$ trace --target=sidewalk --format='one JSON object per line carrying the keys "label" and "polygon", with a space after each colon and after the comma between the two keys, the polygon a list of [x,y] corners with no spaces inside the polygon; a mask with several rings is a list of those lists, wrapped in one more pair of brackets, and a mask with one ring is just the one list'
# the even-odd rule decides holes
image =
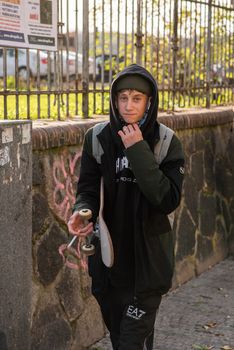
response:
{"label": "sidewalk", "polygon": [[[234,258],[230,258],[213,267],[213,268],[183,285],[163,298],[157,318],[155,326],[155,341],[154,350],[234,350]],[[92,349],[105,350],[112,350],[108,336],[96,344]]]}

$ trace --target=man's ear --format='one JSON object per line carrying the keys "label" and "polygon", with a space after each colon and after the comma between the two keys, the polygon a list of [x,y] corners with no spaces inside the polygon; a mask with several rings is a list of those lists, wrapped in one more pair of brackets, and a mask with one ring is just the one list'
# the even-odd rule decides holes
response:
{"label": "man's ear", "polygon": [[118,108],[118,106],[117,99],[115,99],[115,106],[117,110]]}

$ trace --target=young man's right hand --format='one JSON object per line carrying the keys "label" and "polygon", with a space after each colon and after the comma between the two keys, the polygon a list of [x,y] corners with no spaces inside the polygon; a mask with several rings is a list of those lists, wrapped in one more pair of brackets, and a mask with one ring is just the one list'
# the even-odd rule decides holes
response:
{"label": "young man's right hand", "polygon": [[143,140],[142,132],[136,122],[132,124],[129,124],[125,126],[124,126],[122,130],[118,131],[118,135],[120,136],[125,147],[126,148],[130,147],[136,143]]}
{"label": "young man's right hand", "polygon": [[93,231],[93,223],[91,222],[90,221],[87,225],[86,223],[82,217],[80,216],[78,211],[75,211],[70,218],[67,224],[69,232],[74,235],[81,236],[79,237],[84,237],[92,233]]}

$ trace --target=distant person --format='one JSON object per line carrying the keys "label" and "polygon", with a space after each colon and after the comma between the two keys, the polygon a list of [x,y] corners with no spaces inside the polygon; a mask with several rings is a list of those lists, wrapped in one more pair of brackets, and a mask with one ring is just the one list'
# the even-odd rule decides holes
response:
{"label": "distant person", "polygon": [[[156,314],[163,296],[170,288],[173,274],[174,260],[174,240],[169,220],[167,215],[175,210],[180,203],[184,169],[184,158],[181,144],[177,137],[173,135],[167,154],[160,166],[156,161],[154,153],[155,146],[159,141],[159,124],[157,120],[158,102],[158,88],[153,76],[144,68],[136,64],[132,64],[124,69],[113,82],[110,91],[110,122],[108,122],[97,137],[104,151],[99,165],[94,156],[92,148],[92,139],[93,127],[86,133],[81,161],[80,175],[74,212],[69,221],[68,226],[70,232],[79,236],[84,236],[91,233],[99,211],[100,178],[104,177],[104,218],[110,232],[114,249],[114,265],[109,268],[103,264],[100,254],[100,242],[96,236],[93,240],[97,253],[89,258],[89,272],[92,278],[92,292],[99,304],[106,325],[109,331],[112,344],[114,350],[140,350],[153,348],[154,326]],[[93,211],[93,221],[83,227],[78,210],[88,208]]]}
{"label": "distant person", "polygon": [[46,0],[40,0],[40,23],[45,24],[52,24],[52,1]]}

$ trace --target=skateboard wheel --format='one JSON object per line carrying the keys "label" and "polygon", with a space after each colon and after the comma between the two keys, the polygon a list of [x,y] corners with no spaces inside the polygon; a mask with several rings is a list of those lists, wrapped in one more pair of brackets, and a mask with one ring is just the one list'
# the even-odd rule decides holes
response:
{"label": "skateboard wheel", "polygon": [[81,249],[84,254],[88,256],[93,255],[95,252],[95,246],[92,244],[85,244],[81,246]]}
{"label": "skateboard wheel", "polygon": [[79,215],[85,220],[87,220],[91,219],[92,215],[92,211],[89,209],[83,209],[79,211]]}

